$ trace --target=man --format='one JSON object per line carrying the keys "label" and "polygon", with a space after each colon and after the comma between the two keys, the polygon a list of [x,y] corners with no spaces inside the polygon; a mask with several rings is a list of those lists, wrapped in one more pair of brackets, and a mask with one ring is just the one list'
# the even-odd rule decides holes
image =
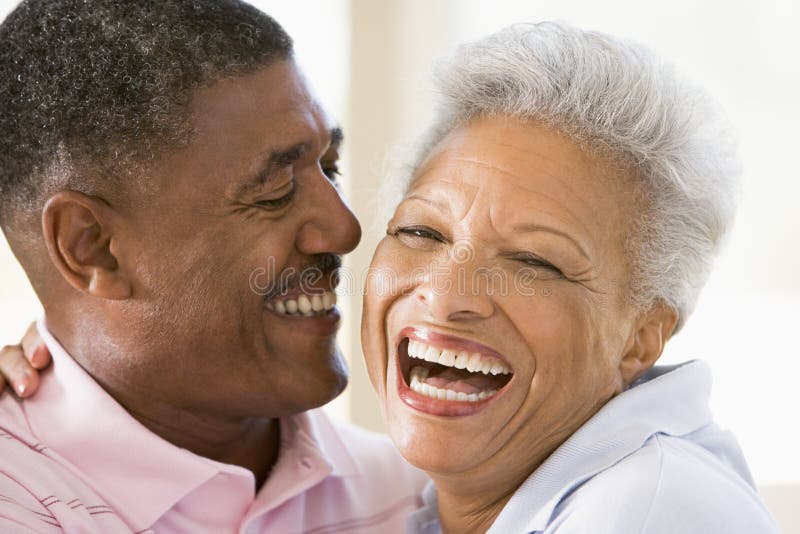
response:
{"label": "man", "polygon": [[340,255],[353,250],[360,238],[360,226],[341,198],[336,181],[340,131],[314,100],[293,60],[291,39],[273,19],[237,0],[159,0],[132,2],[109,0],[25,0],[0,27],[0,225],[45,308],[39,330],[53,356],[53,370],[43,376],[36,398],[23,402],[11,394],[0,397],[0,532],[388,532],[402,530],[406,513],[417,507],[423,478],[404,464],[387,441],[355,429],[332,425],[317,408],[337,396],[347,383],[346,367],[334,343],[340,317],[332,298]]}

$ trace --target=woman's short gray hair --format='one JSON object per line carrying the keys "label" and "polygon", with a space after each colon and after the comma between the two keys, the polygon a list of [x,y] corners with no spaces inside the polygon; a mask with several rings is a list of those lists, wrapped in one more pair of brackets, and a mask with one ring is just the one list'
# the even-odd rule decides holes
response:
{"label": "woman's short gray hair", "polygon": [[633,271],[630,283],[630,300],[642,309],[661,301],[679,311],[679,329],[691,312],[734,216],[739,170],[733,136],[723,114],[706,93],[677,76],[672,67],[643,46],[602,33],[582,30],[564,23],[516,24],[478,41],[460,46],[453,55],[437,63],[435,81],[440,98],[435,121],[420,145],[414,170],[449,132],[476,117],[497,115],[538,121],[572,139],[585,148],[616,159],[633,180],[641,203],[625,239]]}

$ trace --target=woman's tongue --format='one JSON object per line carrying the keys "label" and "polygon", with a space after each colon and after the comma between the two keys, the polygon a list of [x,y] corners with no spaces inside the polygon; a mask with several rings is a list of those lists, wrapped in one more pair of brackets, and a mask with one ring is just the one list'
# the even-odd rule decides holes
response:
{"label": "woman's tongue", "polygon": [[450,368],[446,368],[440,372],[425,378],[424,382],[430,385],[438,388],[447,389],[457,392],[462,392],[467,394],[476,393],[493,389],[496,387],[497,377],[480,373],[471,373],[465,370]]}

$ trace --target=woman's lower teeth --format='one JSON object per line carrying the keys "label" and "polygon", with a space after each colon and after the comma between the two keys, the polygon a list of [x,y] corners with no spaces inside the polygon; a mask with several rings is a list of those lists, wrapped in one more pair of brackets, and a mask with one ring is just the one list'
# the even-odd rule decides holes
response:
{"label": "woman's lower teeth", "polygon": [[424,375],[416,370],[420,368],[413,368],[410,379],[410,388],[416,392],[434,399],[452,401],[478,402],[490,397],[498,392],[496,389],[474,393],[457,392],[452,390],[433,386],[424,382]]}

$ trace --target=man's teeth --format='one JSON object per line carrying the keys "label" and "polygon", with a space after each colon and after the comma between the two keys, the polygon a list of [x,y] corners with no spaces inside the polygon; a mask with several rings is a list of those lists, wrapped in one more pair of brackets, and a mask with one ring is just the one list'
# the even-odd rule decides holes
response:
{"label": "man's teeth", "polygon": [[511,374],[511,370],[505,363],[491,357],[486,356],[476,352],[472,353],[465,351],[457,351],[449,349],[440,349],[415,340],[409,340],[407,352],[410,357],[437,363],[444,366],[459,369],[465,369],[470,372],[496,375],[501,374]]}
{"label": "man's teeth", "polygon": [[299,315],[308,317],[315,315],[323,315],[333,308],[337,302],[337,297],[335,292],[326,292],[322,294],[315,294],[311,296],[301,295],[296,299],[287,299],[267,302],[266,306],[269,309],[285,315]]}
{"label": "man's teeth", "polygon": [[411,369],[410,380],[410,388],[416,392],[434,399],[452,401],[478,402],[492,396],[497,393],[496,389],[469,394],[433,386],[424,382],[430,371],[426,368],[421,366],[417,366]]}

